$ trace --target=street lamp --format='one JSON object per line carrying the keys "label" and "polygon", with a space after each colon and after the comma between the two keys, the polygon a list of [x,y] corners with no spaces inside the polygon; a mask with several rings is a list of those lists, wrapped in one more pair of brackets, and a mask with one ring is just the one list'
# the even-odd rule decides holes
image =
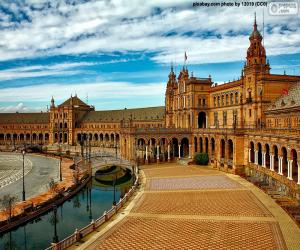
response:
{"label": "street lamp", "polygon": [[53,205],[53,213],[54,219],[53,217],[54,230],[54,234],[53,241],[54,243],[58,243],[57,227],[57,206],[55,205]]}
{"label": "street lamp", "polygon": [[62,163],[62,157],[60,154],[60,160],[59,167],[60,181],[62,181],[62,165],[61,167]]}
{"label": "street lamp", "polygon": [[25,166],[24,162],[25,154],[26,153],[24,149],[22,152],[23,160],[23,187],[22,196],[22,200],[25,201],[25,183],[24,176],[25,178],[24,173],[25,175],[24,171],[25,172],[24,170]]}

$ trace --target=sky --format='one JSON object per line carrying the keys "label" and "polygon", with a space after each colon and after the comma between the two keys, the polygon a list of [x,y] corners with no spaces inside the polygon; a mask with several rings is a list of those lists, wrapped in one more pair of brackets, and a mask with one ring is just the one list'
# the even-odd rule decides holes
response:
{"label": "sky", "polygon": [[[222,83],[236,79],[240,76],[249,43],[249,35],[253,29],[254,12],[256,12],[258,28],[264,36],[264,42],[272,73],[283,74],[300,75],[300,15],[270,15],[268,7],[219,7],[193,6],[194,1],[184,0],[106,0],[96,1],[74,0],[14,0],[0,0],[0,112],[35,112],[46,111],[52,95],[57,105],[76,93],[83,101],[95,106],[96,110],[105,110],[164,105],[164,94],[171,63],[173,63],[177,74],[183,65],[185,51],[187,55],[187,66],[190,73],[197,77],[207,77],[211,74],[213,82]],[[264,13],[264,33],[263,30],[263,11]],[[228,0],[224,1],[228,3],[235,2]],[[213,1],[197,1],[208,3]]]}

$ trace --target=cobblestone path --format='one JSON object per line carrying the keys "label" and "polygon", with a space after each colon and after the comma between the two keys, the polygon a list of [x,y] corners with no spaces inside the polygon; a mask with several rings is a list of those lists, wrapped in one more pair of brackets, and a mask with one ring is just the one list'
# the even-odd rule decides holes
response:
{"label": "cobblestone path", "polygon": [[292,221],[287,219],[286,215],[278,205],[254,186],[237,177],[204,167],[188,166],[181,166],[174,164],[164,164],[142,167],[147,179],[143,193],[137,201],[127,216],[105,233],[90,242],[85,249],[128,249],[132,250],[149,249],[235,249],[239,250],[246,249],[300,249],[300,235]]}

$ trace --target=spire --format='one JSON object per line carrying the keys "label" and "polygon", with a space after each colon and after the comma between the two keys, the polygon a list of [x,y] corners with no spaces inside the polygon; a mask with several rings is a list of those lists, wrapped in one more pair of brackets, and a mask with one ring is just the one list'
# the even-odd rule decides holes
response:
{"label": "spire", "polygon": [[257,31],[257,27],[256,18],[256,11],[254,14],[254,23],[253,27],[254,31]]}
{"label": "spire", "polygon": [[51,108],[56,106],[55,105],[55,104],[53,96],[52,95],[51,102]]}

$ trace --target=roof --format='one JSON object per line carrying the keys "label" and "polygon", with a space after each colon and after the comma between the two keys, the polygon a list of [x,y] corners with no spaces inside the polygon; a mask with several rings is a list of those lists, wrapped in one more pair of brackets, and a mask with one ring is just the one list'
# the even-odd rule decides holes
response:
{"label": "roof", "polygon": [[60,103],[59,107],[64,106],[83,106],[90,107],[89,105],[84,102],[79,98],[77,96],[76,94],[73,98],[72,96],[61,104]]}
{"label": "roof", "polygon": [[161,106],[157,107],[150,107],[146,108],[128,109],[119,110],[97,111],[91,111],[89,112],[83,117],[82,122],[119,122],[123,119],[144,120],[160,120],[164,119],[165,115],[165,108],[164,106]]}
{"label": "roof", "polygon": [[290,88],[288,91],[287,95],[283,95],[278,98],[268,106],[267,111],[279,110],[292,108],[299,107],[300,107],[300,83],[296,83],[296,85]]}
{"label": "roof", "polygon": [[49,123],[50,121],[50,114],[48,113],[0,113],[0,124],[4,124],[21,123],[25,123],[23,124],[30,123]]}

